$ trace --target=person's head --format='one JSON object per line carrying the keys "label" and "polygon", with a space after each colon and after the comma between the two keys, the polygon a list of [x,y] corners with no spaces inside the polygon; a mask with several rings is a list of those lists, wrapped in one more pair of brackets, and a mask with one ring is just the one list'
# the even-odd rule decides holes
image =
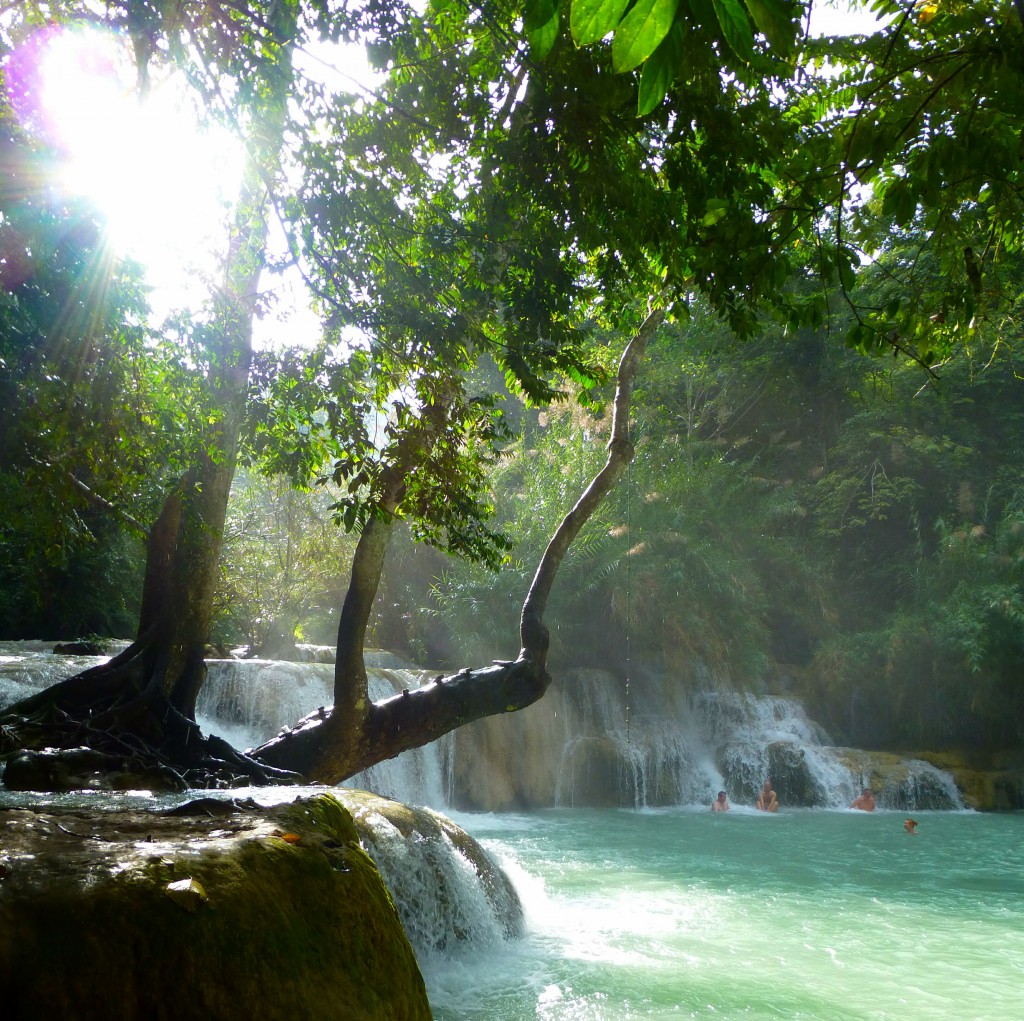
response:
{"label": "person's head", "polygon": [[873,793],[871,788],[864,788],[862,792],[862,796],[869,798],[873,797]]}
{"label": "person's head", "polygon": [[916,832],[917,821],[911,818],[907,818],[904,824],[905,830],[910,833]]}
{"label": "person's head", "polygon": [[764,781],[763,791],[767,792],[771,791],[772,787],[771,782],[769,778]]}
{"label": "person's head", "polygon": [[718,802],[724,802],[727,796],[725,790],[718,792],[717,797]]}

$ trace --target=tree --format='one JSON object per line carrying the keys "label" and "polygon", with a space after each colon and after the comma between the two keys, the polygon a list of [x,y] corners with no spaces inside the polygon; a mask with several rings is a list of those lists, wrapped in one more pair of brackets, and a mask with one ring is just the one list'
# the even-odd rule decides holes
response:
{"label": "tree", "polygon": [[[875,0],[870,7],[888,20],[887,28],[869,37],[811,43],[808,55],[831,62],[838,72],[822,79],[796,106],[811,102],[807,164],[793,167],[801,178],[814,171],[819,182],[829,181],[817,194],[832,207],[828,244],[821,249],[830,269],[835,269],[854,315],[849,341],[873,352],[897,349],[928,367],[962,348],[986,353],[998,348],[1001,326],[1020,315],[1019,275],[1006,272],[1020,252],[1023,191],[1019,154],[1024,37],[1020,5],[1004,0],[904,4],[891,0]],[[884,305],[862,306],[853,295],[853,279],[896,240],[907,259],[889,264],[897,288]],[[917,253],[906,250],[904,230],[922,241]]]}
{"label": "tree", "polygon": [[[287,91],[291,83],[290,54],[297,28],[298,7],[293,3],[272,4],[240,13],[229,6],[205,6],[194,22],[181,22],[178,4],[110,5],[106,21],[130,32],[144,72],[155,50],[162,46],[184,61],[188,46],[201,55],[209,72],[219,64],[234,80],[241,93],[234,112],[246,130],[248,158],[220,284],[212,300],[208,321],[195,325],[193,339],[203,402],[198,415],[203,426],[183,476],[175,483],[150,531],[138,635],[133,645],[106,665],[71,679],[15,713],[53,713],[55,706],[75,720],[89,719],[94,734],[106,728],[144,732],[156,720],[164,743],[186,762],[195,758],[188,745],[206,754],[194,723],[195,703],[204,675],[204,655],[225,513],[245,408],[252,349],[252,322],[265,255],[269,210],[269,188],[276,173],[284,129]],[[89,6],[65,5],[60,12],[69,19],[97,17]],[[46,729],[45,718],[33,723]],[[28,11],[25,28],[34,19]]]}
{"label": "tree", "polygon": [[[446,3],[421,12],[399,3],[343,12],[324,0],[188,5],[154,2],[108,5],[102,18],[131,32],[143,71],[160,54],[190,69],[210,105],[230,96],[229,114],[248,138],[249,163],[221,281],[206,319],[190,329],[204,427],[151,532],[138,640],[111,663],[16,708],[24,717],[53,709],[106,726],[157,733],[156,745],[183,762],[229,756],[237,769],[264,780],[288,771],[334,781],[481,715],[520,707],[541,696],[547,684],[544,608],[567,547],[632,456],[625,421],[639,354],[669,306],[682,313],[697,292],[741,334],[752,329],[758,304],[775,304],[798,319],[823,315],[825,302],[786,285],[808,250],[822,275],[850,288],[858,256],[847,229],[850,173],[873,183],[898,174],[905,135],[880,113],[876,162],[855,160],[853,142],[871,110],[886,111],[890,90],[910,89],[922,63],[920,18],[873,42],[872,83],[851,108],[849,84],[794,78],[799,4],[782,0],[610,3],[530,4],[524,14],[526,41],[516,31],[517,5]],[[483,352],[497,360],[511,386],[536,403],[558,397],[557,372],[586,389],[603,376],[586,341],[613,330],[633,338],[621,360],[608,462],[551,539],[523,608],[520,657],[376,706],[368,701],[362,646],[388,540],[399,517],[439,547],[497,563],[504,541],[485,524],[490,512],[481,467],[504,435],[490,396],[470,393],[466,374]],[[193,721],[229,486],[237,459],[251,382],[275,397],[255,441],[273,459],[344,485],[335,512],[360,536],[339,629],[334,708],[244,758],[200,738]],[[324,346],[311,357],[252,376],[251,334],[273,197],[328,328]],[[371,101],[344,100],[319,87],[297,89],[292,54],[306,39],[367,37],[388,82]],[[976,31],[971,68],[1012,51],[996,35],[1003,4],[979,4],[986,12],[949,29],[950,61]],[[968,135],[971,124],[955,117],[946,76],[912,108],[922,147],[941,153],[946,135],[930,136],[930,117],[949,110],[948,131]],[[810,49],[857,67],[847,44],[828,43]],[[288,195],[281,162],[294,159],[298,187]],[[1014,225],[1001,211],[994,228],[1012,241]],[[64,13],[96,18],[90,7],[67,4]],[[978,77],[976,88],[1001,90],[1006,83]],[[30,744],[32,721],[20,725],[19,741]],[[276,426],[302,425],[301,442]],[[906,61],[886,73],[891,52]],[[1019,171],[1003,163],[1012,186]]]}

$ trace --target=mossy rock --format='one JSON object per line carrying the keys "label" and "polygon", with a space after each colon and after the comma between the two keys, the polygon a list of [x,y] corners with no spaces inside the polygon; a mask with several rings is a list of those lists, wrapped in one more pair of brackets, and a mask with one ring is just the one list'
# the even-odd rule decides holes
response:
{"label": "mossy rock", "polygon": [[[846,748],[838,748],[833,751],[856,779],[856,787],[871,787],[880,807],[902,811],[917,810],[948,810],[961,808],[962,786],[955,774],[924,756]],[[950,786],[949,777],[954,781]]]}
{"label": "mossy rock", "polygon": [[351,814],[333,797],[324,795],[274,809],[248,805],[229,815],[197,807],[198,814],[107,811],[5,809],[0,812],[0,995],[5,1021],[251,1021],[252,1017],[368,1021],[429,1021],[431,1014],[418,964],[389,894],[375,866],[360,846]]}
{"label": "mossy rock", "polygon": [[946,752],[918,752],[918,757],[951,774],[962,793],[965,805],[979,811],[1014,811],[1024,809],[1024,761],[1019,751],[996,752],[983,755],[944,751]]}

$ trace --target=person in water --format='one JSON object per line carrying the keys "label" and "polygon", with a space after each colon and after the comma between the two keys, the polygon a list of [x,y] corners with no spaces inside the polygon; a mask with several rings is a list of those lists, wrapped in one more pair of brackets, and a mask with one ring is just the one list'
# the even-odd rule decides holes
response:
{"label": "person in water", "polygon": [[917,822],[912,818],[907,818],[904,823],[904,827],[907,833],[911,835],[917,835]]}
{"label": "person in water", "polygon": [[729,811],[730,808],[725,791],[719,791],[716,800],[711,803],[711,810],[715,812]]}
{"label": "person in water", "polygon": [[876,807],[876,802],[871,788],[864,788],[862,794],[851,803],[850,808],[870,812],[874,811]]}
{"label": "person in water", "polygon": [[776,792],[772,788],[770,779],[766,779],[763,788],[758,797],[756,806],[759,811],[776,812],[778,808],[778,800]]}

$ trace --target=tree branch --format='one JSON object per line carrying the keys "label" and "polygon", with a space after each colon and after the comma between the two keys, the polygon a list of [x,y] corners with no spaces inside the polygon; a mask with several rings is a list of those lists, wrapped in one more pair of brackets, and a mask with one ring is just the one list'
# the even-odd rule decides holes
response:
{"label": "tree branch", "polygon": [[52,463],[34,457],[30,457],[34,463],[49,470],[60,471],[76,490],[86,497],[88,501],[102,510],[113,515],[118,518],[131,528],[139,533],[142,538],[147,539],[150,531],[146,526],[129,513],[96,492],[71,472],[64,468],[59,469]]}
{"label": "tree branch", "polygon": [[543,670],[549,643],[549,635],[543,619],[549,594],[559,568],[572,542],[611,489],[633,456],[634,449],[629,437],[629,414],[634,381],[638,366],[646,350],[649,340],[664,320],[665,313],[662,308],[650,313],[624,351],[619,363],[607,460],[573,508],[563,519],[550,541],[541,559],[523,607],[520,626],[522,647],[520,659],[532,660]]}

